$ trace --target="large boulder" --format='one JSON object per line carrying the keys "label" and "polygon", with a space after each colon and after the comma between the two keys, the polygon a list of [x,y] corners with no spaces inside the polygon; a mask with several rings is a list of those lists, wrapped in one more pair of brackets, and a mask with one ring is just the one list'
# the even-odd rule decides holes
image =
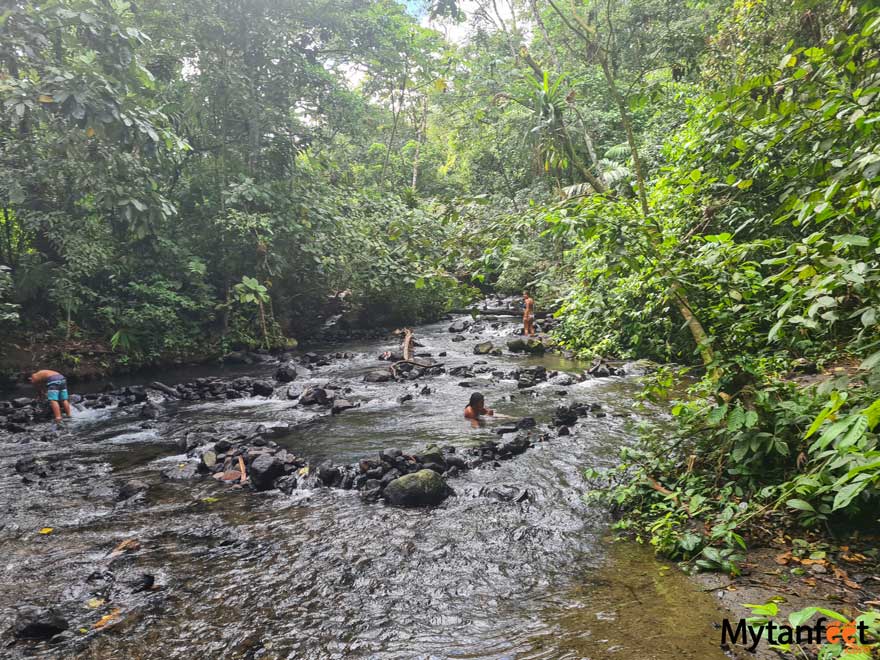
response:
{"label": "large boulder", "polygon": [[278,458],[273,455],[267,454],[261,454],[252,461],[248,474],[250,482],[255,489],[259,491],[264,491],[272,488],[274,480],[284,474],[284,465]]}
{"label": "large boulder", "polygon": [[507,343],[508,350],[515,353],[520,352],[524,352],[526,349],[526,341],[522,338],[513,338],[515,339],[508,340]]}
{"label": "large boulder", "polygon": [[275,379],[280,382],[288,383],[296,379],[298,374],[293,362],[289,362],[280,366],[275,373]]}
{"label": "large boulder", "polygon": [[436,505],[442,502],[449,494],[449,489],[444,479],[435,471],[428,469],[423,469],[411,474],[407,474],[392,481],[385,487],[383,495],[387,502],[394,505],[415,507]]}
{"label": "large boulder", "polygon": [[484,355],[488,354],[492,351],[494,347],[491,341],[487,341],[475,345],[473,350],[474,354],[479,355]]}

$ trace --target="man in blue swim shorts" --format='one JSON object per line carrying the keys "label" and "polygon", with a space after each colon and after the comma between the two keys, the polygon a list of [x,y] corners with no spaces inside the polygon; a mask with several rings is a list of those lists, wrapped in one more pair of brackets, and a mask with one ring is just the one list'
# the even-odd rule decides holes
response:
{"label": "man in blue swim shorts", "polygon": [[67,387],[66,378],[60,373],[50,370],[41,370],[31,375],[29,380],[36,388],[38,397],[46,396],[49,402],[56,425],[61,422],[61,406],[63,405],[64,411],[68,418],[71,417],[71,409]]}

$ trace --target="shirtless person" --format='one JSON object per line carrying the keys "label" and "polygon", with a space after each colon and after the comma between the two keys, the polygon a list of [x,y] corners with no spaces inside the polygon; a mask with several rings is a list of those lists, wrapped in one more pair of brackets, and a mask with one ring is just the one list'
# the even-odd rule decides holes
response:
{"label": "shirtless person", "polygon": [[486,408],[484,396],[478,392],[474,392],[470,397],[469,403],[464,410],[464,417],[470,420],[473,427],[478,427],[481,415],[494,416],[494,410]]}
{"label": "shirtless person", "polygon": [[36,389],[38,397],[46,396],[49,402],[56,425],[61,422],[61,406],[63,405],[65,413],[69,419],[71,415],[71,409],[67,387],[66,378],[58,372],[50,370],[41,370],[32,374],[29,379]]}
{"label": "shirtless person", "polygon": [[523,330],[524,336],[531,336],[535,335],[533,322],[534,320],[534,302],[527,291],[523,291],[524,301]]}

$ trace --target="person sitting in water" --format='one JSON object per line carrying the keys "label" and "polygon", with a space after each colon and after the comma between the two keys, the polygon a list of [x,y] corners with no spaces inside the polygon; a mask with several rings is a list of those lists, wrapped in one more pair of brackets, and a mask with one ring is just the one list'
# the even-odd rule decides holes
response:
{"label": "person sitting in water", "polygon": [[473,426],[477,426],[482,415],[493,416],[495,413],[493,409],[489,409],[485,407],[485,400],[484,395],[478,392],[474,392],[471,396],[468,404],[464,411],[464,418],[471,420]]}
{"label": "person sitting in water", "polygon": [[52,370],[40,370],[30,376],[29,381],[35,386],[38,398],[47,397],[56,424],[61,424],[61,405],[67,417],[71,418],[71,409],[67,387],[66,378],[61,374]]}

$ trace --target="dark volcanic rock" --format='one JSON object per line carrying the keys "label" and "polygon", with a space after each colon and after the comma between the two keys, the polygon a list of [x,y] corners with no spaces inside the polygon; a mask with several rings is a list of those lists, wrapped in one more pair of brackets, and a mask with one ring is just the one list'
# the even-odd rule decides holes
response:
{"label": "dark volcanic rock", "polygon": [[462,342],[466,340],[467,339],[463,336],[461,335],[457,335],[452,338],[453,343],[454,342]]}
{"label": "dark volcanic rock", "polygon": [[145,419],[157,419],[159,416],[159,409],[154,403],[148,402],[143,405],[140,412],[140,418]]}
{"label": "dark volcanic rock", "polygon": [[473,321],[469,319],[461,319],[451,324],[448,329],[450,333],[459,334],[463,332],[473,325]]}
{"label": "dark volcanic rock", "polygon": [[255,396],[263,396],[270,397],[274,392],[274,387],[272,383],[266,380],[257,380],[252,382],[252,391]]}
{"label": "dark volcanic rock", "polygon": [[269,454],[261,454],[253,460],[248,471],[249,481],[256,490],[261,491],[272,489],[274,480],[284,474],[284,464],[274,456]]}
{"label": "dark volcanic rock", "polygon": [[299,400],[300,404],[305,406],[314,405],[327,405],[329,402],[329,398],[326,391],[322,388],[318,387],[310,387],[302,394]]}
{"label": "dark volcanic rock", "polygon": [[338,467],[333,466],[330,462],[325,462],[318,467],[316,475],[319,481],[326,486],[332,486],[341,480],[341,473]]}
{"label": "dark volcanic rock", "polygon": [[129,480],[120,487],[117,497],[118,501],[126,500],[139,494],[144,493],[149,489],[149,483],[139,480]]}
{"label": "dark volcanic rock", "polygon": [[374,383],[388,382],[394,379],[390,371],[384,370],[375,370],[368,373],[364,376],[364,381]]}
{"label": "dark volcanic rock", "polygon": [[63,632],[69,628],[69,622],[52,609],[42,609],[34,607],[26,607],[20,609],[14,625],[14,636],[20,639],[35,640],[45,640]]}
{"label": "dark volcanic rock", "polygon": [[441,503],[449,495],[449,490],[445,481],[436,471],[424,469],[411,474],[405,475],[392,481],[385,487],[383,495],[388,503],[401,506],[429,506]]}
{"label": "dark volcanic rock", "polygon": [[277,381],[287,383],[295,380],[298,374],[293,362],[288,362],[277,369],[275,373],[275,378]]}

